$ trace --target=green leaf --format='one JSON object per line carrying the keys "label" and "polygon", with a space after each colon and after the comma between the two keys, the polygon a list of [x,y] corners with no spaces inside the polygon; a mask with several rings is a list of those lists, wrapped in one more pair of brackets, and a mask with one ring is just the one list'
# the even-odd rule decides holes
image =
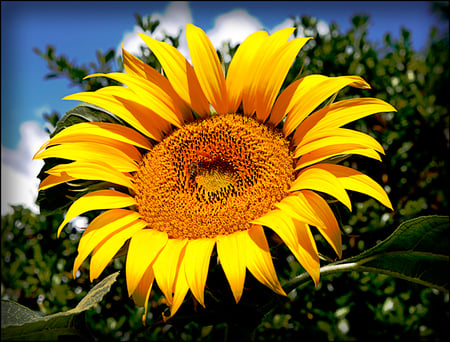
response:
{"label": "green leaf", "polygon": [[85,122],[104,122],[119,123],[125,125],[123,121],[115,116],[111,113],[99,107],[92,104],[86,103],[81,103],[75,107],[66,112],[66,113],[61,119],[58,123],[55,130],[52,135],[53,136],[65,128],[78,123]]}
{"label": "green leaf", "polygon": [[79,303],[75,308],[67,311],[45,316],[31,310],[15,302],[2,300],[1,305],[1,337],[2,341],[58,341],[63,336],[76,336],[78,340],[91,340],[84,321],[84,312],[88,310],[101,301],[104,295],[109,292],[112,285],[115,282],[119,272],[117,272],[107,277],[97,284]]}
{"label": "green leaf", "polygon": [[[356,271],[381,273],[396,277],[437,289],[445,292],[449,291],[449,239],[450,221],[448,216],[425,216],[405,221],[385,240],[368,250],[356,256],[322,267],[321,272],[322,276],[329,274],[347,271]],[[289,281],[283,288],[288,292],[311,281],[308,274],[304,273]]]}
{"label": "green leaf", "polygon": [[402,223],[387,239],[374,247],[356,256],[340,262],[337,264],[350,263],[356,263],[358,271],[374,272],[386,274],[414,282],[448,292],[449,280],[449,217],[441,216],[429,216],[416,218]]}

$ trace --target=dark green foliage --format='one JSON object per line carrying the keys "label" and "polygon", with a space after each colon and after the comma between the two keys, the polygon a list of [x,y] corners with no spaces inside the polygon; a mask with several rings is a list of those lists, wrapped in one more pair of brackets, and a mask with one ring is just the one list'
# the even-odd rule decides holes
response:
{"label": "dark green foliage", "polygon": [[[345,89],[336,100],[357,96],[381,98],[397,108],[398,113],[382,113],[358,121],[348,126],[372,135],[384,146],[386,153],[382,163],[358,157],[349,158],[342,164],[356,168],[370,176],[387,189],[394,208],[393,213],[372,199],[357,193],[350,194],[354,205],[353,213],[341,206],[335,206],[343,228],[343,258],[352,257],[372,247],[387,237],[405,220],[425,215],[448,215],[449,193],[448,154],[449,150],[448,89],[448,35],[440,36],[432,30],[426,50],[418,52],[412,48],[410,32],[404,28],[398,41],[386,33],[381,46],[367,40],[369,17],[357,16],[352,18],[353,27],[344,34],[335,23],[330,25],[330,34],[318,35],[317,19],[304,16],[294,22],[306,35],[315,37],[302,50],[288,75],[285,86],[298,77],[317,73],[329,76],[360,75],[373,86],[371,90]],[[448,293],[378,273],[352,272],[323,276],[317,288],[310,283],[291,292],[287,298],[277,298],[280,302],[258,325],[259,311],[245,311],[245,306],[253,301],[265,304],[273,295],[248,274],[245,293],[237,309],[223,274],[213,259],[207,284],[206,304],[212,307],[219,301],[228,305],[226,314],[235,319],[228,324],[211,316],[196,305],[189,295],[171,325],[162,322],[161,316],[166,307],[164,299],[156,285],[150,301],[146,328],[141,325],[142,308],[138,308],[128,296],[124,277],[125,259],[119,256],[102,274],[101,279],[117,270],[123,270],[100,304],[86,312],[86,321],[95,340],[121,340],[218,341],[244,335],[246,326],[257,327],[252,337],[257,341],[279,341],[362,340],[380,338],[431,341],[448,340]],[[71,271],[80,234],[69,224],[57,240],[55,230],[63,219],[62,214],[38,215],[16,206],[13,213],[2,217],[2,299],[9,299],[47,315],[74,308],[93,286],[89,281],[89,264],[84,262],[77,278],[72,280]],[[88,74],[95,72],[110,72],[114,52],[98,53],[98,65],[77,66],[62,56],[56,56],[53,47],[48,46],[45,53],[35,49],[48,63],[50,72],[46,77],[66,77],[71,84],[89,91],[107,85],[105,78],[82,79]],[[271,249],[282,286],[304,271],[285,246],[274,242]],[[137,24],[146,32],[153,32],[160,23],[136,15]],[[158,70],[161,66],[153,54],[143,49],[141,59]],[[222,63],[227,69],[227,54],[232,55],[238,47],[227,44],[219,52]],[[321,236],[317,235],[319,250],[327,256],[334,257],[321,242]],[[55,128],[60,115],[54,112],[46,118]],[[179,36],[164,39],[178,47]],[[448,4],[443,12],[448,22]],[[198,315],[195,321],[190,320],[194,312]]]}

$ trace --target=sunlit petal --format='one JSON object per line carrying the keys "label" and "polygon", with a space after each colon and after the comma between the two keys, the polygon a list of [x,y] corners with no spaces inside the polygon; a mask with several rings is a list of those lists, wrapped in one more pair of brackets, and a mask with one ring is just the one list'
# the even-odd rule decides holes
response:
{"label": "sunlit petal", "polygon": [[262,217],[253,221],[253,223],[266,226],[272,229],[283,241],[299,262],[312,277],[316,285],[317,285],[320,275],[320,263],[317,248],[313,237],[308,225],[288,215],[284,212],[280,210],[273,210]]}
{"label": "sunlit petal", "polygon": [[124,64],[124,68],[127,73],[144,78],[153,83],[156,84],[166,93],[173,99],[177,107],[179,108],[183,115],[183,118],[187,121],[193,121],[192,113],[189,107],[178,95],[175,91],[167,78],[166,78],[157,71],[139,59],[128,52],[122,47],[122,53]]}
{"label": "sunlit petal", "polygon": [[88,122],[84,123],[81,123],[70,126],[59,132],[42,146],[37,152],[36,155],[46,147],[58,144],[74,142],[94,142],[98,143],[109,144],[111,140],[118,141],[136,146],[145,149],[151,149],[151,145],[147,139],[133,129],[120,125],[111,123],[95,122]]}
{"label": "sunlit petal", "polygon": [[185,271],[187,282],[192,293],[199,303],[203,306],[205,306],[204,301],[204,292],[210,259],[212,250],[215,244],[215,239],[193,239],[187,243],[184,257],[185,265],[184,271]]}
{"label": "sunlit petal", "polygon": [[177,93],[196,113],[202,117],[208,116],[210,114],[209,105],[204,93],[200,85],[194,70],[182,54],[175,48],[169,44],[164,42],[160,42],[144,34],[138,34],[140,36],[156,56],[163,67],[164,71],[172,86]]}
{"label": "sunlit petal", "polygon": [[[157,141],[161,141],[162,137],[162,132],[167,130],[167,128],[161,128],[167,126],[168,122],[159,117],[151,111],[148,107],[128,99],[125,95],[129,95],[130,89],[122,87],[107,87],[94,92],[85,92],[72,94],[63,98],[66,100],[74,100],[83,101],[100,107],[111,113],[133,126],[133,127],[146,136]],[[116,94],[113,96],[107,95],[112,89]]]}
{"label": "sunlit petal", "polygon": [[100,160],[119,171],[126,172],[136,171],[138,168],[136,161],[140,161],[141,157],[140,153],[133,146],[129,145],[124,146],[122,145],[112,146],[90,142],[73,142],[49,147],[35,156],[35,159],[58,158],[80,161],[93,162]]}
{"label": "sunlit petal", "polygon": [[314,134],[323,130],[341,127],[348,123],[376,113],[387,112],[395,112],[396,108],[381,100],[373,98],[357,98],[355,99],[349,99],[333,103],[313,113],[303,121],[299,127],[295,132],[293,136],[293,142],[295,147],[302,139],[307,137],[310,134]]}
{"label": "sunlit petal", "polygon": [[91,162],[79,161],[71,163],[58,165],[45,172],[51,175],[62,177],[66,175],[77,179],[92,180],[99,180],[121,185],[130,189],[135,189],[131,176],[127,173],[122,173],[102,162]]}
{"label": "sunlit petal", "polygon": [[186,28],[186,34],[191,58],[194,69],[200,84],[208,100],[219,114],[226,114],[228,109],[225,79],[223,71],[218,58],[217,53],[209,39],[202,29],[191,24],[188,24]]}
{"label": "sunlit petal", "polygon": [[279,92],[289,70],[296,56],[304,45],[310,38],[297,38],[285,44],[271,54],[265,54],[258,73],[255,79],[255,87],[257,92],[255,105],[256,109],[256,116],[260,121],[265,121],[269,115],[271,111],[276,98]]}
{"label": "sunlit petal", "polygon": [[180,261],[184,255],[187,239],[181,240],[169,238],[166,244],[155,261],[153,266],[155,277],[159,287],[164,294],[169,304],[172,305],[172,301],[175,281],[177,275],[180,271]]}
{"label": "sunlit petal", "polygon": [[349,190],[356,191],[365,194],[374,198],[387,207],[393,210],[392,205],[384,189],[377,183],[369,177],[354,169],[339,165],[327,164],[320,164],[315,167],[320,168],[334,174],[345,188]]}
{"label": "sunlit petal", "polygon": [[62,230],[67,223],[74,218],[87,212],[92,210],[96,210],[120,208],[128,207],[136,204],[135,198],[120,192],[112,190],[98,190],[85,195],[76,200],[68,209],[64,220],[58,228],[57,231],[58,238]]}
{"label": "sunlit petal", "polygon": [[334,145],[321,148],[315,150],[300,157],[296,164],[295,170],[298,170],[320,162],[330,158],[342,155],[359,155],[381,161],[380,154],[373,150],[374,149],[363,148],[359,145],[349,143],[351,144],[346,144]]}
{"label": "sunlit petal", "polygon": [[110,73],[106,74],[98,73],[87,76],[90,77],[107,77],[122,83],[129,87],[138,97],[145,98],[147,107],[152,109],[155,113],[163,119],[166,120],[177,127],[181,127],[183,123],[183,117],[180,110],[177,106],[177,103],[161,88],[157,85],[146,80],[135,76],[121,73]]}
{"label": "sunlit petal", "polygon": [[152,267],[148,267],[145,271],[141,279],[132,296],[135,303],[139,306],[144,306],[144,313],[142,317],[142,322],[144,326],[145,324],[147,315],[149,298],[154,280],[154,273]]}
{"label": "sunlit petal", "polygon": [[145,221],[137,220],[111,235],[106,239],[104,240],[95,248],[91,257],[90,268],[90,278],[91,282],[95,279],[102,273],[104,269],[123,245],[133,234],[142,229],[148,224]]}
{"label": "sunlit petal", "polygon": [[367,134],[348,129],[340,128],[334,128],[332,129],[326,129],[319,131],[318,130],[316,135],[311,134],[304,138],[297,146],[294,152],[294,158],[297,158],[304,154],[306,154],[318,149],[335,145],[344,145],[348,143],[352,145],[358,145],[362,148],[372,149],[384,155],[384,150],[380,143],[379,143],[372,137]]}
{"label": "sunlit petal", "polygon": [[157,231],[152,229],[144,229],[134,234],[130,241],[127,255],[126,266],[126,274],[127,286],[129,295],[133,294],[142,277],[146,269],[152,264],[166,244],[168,239],[167,233]]}
{"label": "sunlit petal", "polygon": [[217,251],[219,259],[237,304],[239,301],[242,295],[245,280],[246,268],[245,253],[241,250],[244,243],[241,239],[246,238],[246,234],[243,232],[238,232],[226,235],[222,235],[217,238]]}
{"label": "sunlit petal", "polygon": [[113,234],[124,227],[133,222],[136,222],[139,218],[139,214],[133,211],[124,209],[113,209],[102,213],[92,220],[92,221],[83,233],[78,246],[78,254],[74,262],[73,273],[74,278],[80,266],[87,257],[94,249],[98,245],[108,236]]}
{"label": "sunlit petal", "polygon": [[246,231],[247,235],[243,240],[245,243],[244,247],[246,256],[245,259],[248,269],[256,279],[280,295],[286,295],[284,291],[279,283],[273,263],[268,244],[262,227],[256,224],[254,227]]}
{"label": "sunlit petal", "polygon": [[306,190],[302,190],[284,198],[281,202],[277,203],[276,206],[283,211],[286,211],[287,214],[300,221],[316,227],[336,252],[339,257],[341,256],[342,250],[340,230],[339,226],[333,213],[329,206],[324,199],[312,191]]}
{"label": "sunlit petal", "polygon": [[307,116],[324,101],[331,96],[346,86],[350,86],[367,89],[370,88],[369,84],[360,77],[359,76],[321,77],[317,75],[306,76],[315,81],[309,82],[305,81],[300,83],[292,99],[293,102],[292,109],[287,116],[286,121],[283,127],[283,131],[286,136],[290,135]]}
{"label": "sunlit petal", "polygon": [[301,171],[289,190],[290,191],[306,190],[307,189],[326,193],[334,197],[346,206],[351,211],[351,201],[344,187],[333,173],[329,172],[324,169],[313,166]]}
{"label": "sunlit petal", "polygon": [[229,65],[226,78],[226,83],[228,98],[228,113],[235,113],[237,110],[242,99],[243,94],[249,90],[249,81],[253,76],[252,62],[256,56],[257,49],[268,35],[265,31],[257,31],[245,39],[240,45],[236,51]]}

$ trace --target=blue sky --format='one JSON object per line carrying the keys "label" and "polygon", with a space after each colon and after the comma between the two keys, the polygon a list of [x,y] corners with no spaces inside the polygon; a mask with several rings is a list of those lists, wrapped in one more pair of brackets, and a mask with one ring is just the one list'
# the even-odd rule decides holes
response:
{"label": "blue sky", "polygon": [[292,16],[312,15],[327,23],[336,22],[344,33],[351,26],[350,19],[354,14],[363,13],[370,15],[369,39],[380,42],[385,33],[389,32],[395,37],[399,37],[401,26],[412,31],[413,46],[417,50],[424,49],[431,26],[436,25],[448,30],[429,11],[429,3],[424,1],[370,1],[366,2],[348,1],[211,1],[168,2],[162,1],[82,1],[1,1],[1,121],[2,171],[12,168],[2,176],[2,185],[8,183],[8,172],[18,172],[28,177],[40,169],[35,161],[31,171],[27,160],[34,146],[46,138],[42,130],[45,125],[41,114],[54,110],[63,113],[74,106],[77,102],[60,100],[65,96],[80,90],[70,87],[65,79],[44,80],[44,75],[48,72],[45,61],[31,50],[35,47],[45,50],[47,44],[55,45],[57,54],[63,54],[80,64],[94,61],[97,50],[105,51],[110,48],[117,48],[124,39],[131,45],[136,35],[130,35],[135,29],[134,12],[143,15],[152,14],[162,19],[167,29],[174,29],[177,23],[189,21],[202,28],[217,40],[224,38],[226,34],[242,36],[245,30],[227,26],[224,22],[234,15],[244,19],[240,23],[248,23],[246,30],[265,29],[271,31]]}

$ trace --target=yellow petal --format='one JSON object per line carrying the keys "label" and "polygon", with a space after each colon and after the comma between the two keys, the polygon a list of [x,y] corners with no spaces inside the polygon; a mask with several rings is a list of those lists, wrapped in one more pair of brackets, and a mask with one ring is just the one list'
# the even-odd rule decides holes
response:
{"label": "yellow petal", "polygon": [[199,303],[204,307],[204,292],[208,271],[211,254],[213,248],[215,244],[215,239],[209,239],[203,238],[201,239],[197,239],[189,240],[186,246],[186,249],[184,257],[185,262],[185,266],[184,270],[186,274],[186,279],[192,293]]}
{"label": "yellow petal", "polygon": [[351,201],[344,187],[333,173],[329,172],[324,169],[313,166],[303,170],[302,170],[293,183],[289,191],[295,191],[308,189],[329,194],[341,202],[351,211]]}
{"label": "yellow petal", "polygon": [[45,190],[56,185],[74,180],[77,178],[75,177],[71,177],[65,173],[57,176],[51,175],[50,175],[43,180],[40,183],[38,191]]}
{"label": "yellow petal", "polygon": [[204,31],[200,28],[188,23],[186,27],[186,35],[190,54],[193,66],[201,87],[203,90],[206,97],[218,114],[226,114],[228,109],[225,79],[216,51]]}
{"label": "yellow petal", "polygon": [[145,271],[153,262],[167,242],[168,238],[166,233],[151,229],[144,229],[139,231],[131,238],[128,250],[126,262],[126,278],[128,291],[129,295],[133,294]]}
{"label": "yellow petal", "polygon": [[92,142],[107,144],[112,140],[118,141],[136,146],[147,150],[151,149],[151,145],[146,138],[134,130],[125,126],[111,123],[97,122],[88,122],[84,123],[79,123],[68,127],[58,133],[48,141],[37,151],[36,155],[46,147],[58,144],[73,142]]}
{"label": "yellow petal", "polygon": [[283,45],[272,54],[265,54],[261,63],[259,71],[255,79],[255,88],[257,93],[255,102],[256,112],[256,117],[261,121],[265,121],[271,112],[273,105],[289,70],[300,50],[310,38],[297,38]]}
{"label": "yellow petal", "polygon": [[[341,76],[339,77],[327,77],[320,82],[316,82],[319,78],[316,77],[316,80],[310,84],[303,82],[301,82],[292,100],[293,101],[293,105],[292,109],[288,115],[285,123],[283,127],[283,131],[286,137],[287,136],[292,133],[305,118],[316,108],[328,98],[346,86],[352,86],[360,88],[371,88],[360,76]],[[314,77],[318,75],[310,75]]]}
{"label": "yellow petal", "polygon": [[185,258],[181,258],[180,263],[179,271],[176,278],[174,288],[174,292],[172,305],[170,307],[170,314],[167,316],[163,315],[163,320],[166,321],[170,318],[176,313],[183,302],[189,289],[189,286],[186,279],[185,268],[186,262]]}
{"label": "yellow petal", "polygon": [[245,232],[248,234],[242,239],[245,244],[243,248],[246,255],[245,259],[247,267],[256,279],[276,293],[282,295],[286,295],[284,291],[279,283],[273,263],[268,244],[262,226],[256,225]]}
{"label": "yellow petal", "polygon": [[304,223],[297,220],[288,215],[284,212],[280,210],[273,210],[262,217],[253,221],[252,223],[264,225],[272,229],[283,241],[291,251],[298,261],[312,277],[316,285],[317,285],[320,275],[320,262],[316,245],[308,226]]}
{"label": "yellow petal", "polygon": [[288,214],[302,222],[315,226],[333,248],[339,257],[341,257],[342,251],[342,245],[339,225],[332,211],[324,199],[312,191],[308,190],[302,190],[284,198],[283,200],[276,204],[276,206]]}
{"label": "yellow petal", "polygon": [[320,196],[312,191],[305,190],[296,194],[301,198],[305,205],[309,205],[312,210],[317,217],[319,217],[323,224],[316,226],[319,231],[333,248],[340,259],[342,255],[342,245],[340,228],[336,219],[333,212],[325,200]]}
{"label": "yellow petal", "polygon": [[276,101],[272,109],[269,119],[267,120],[267,124],[273,127],[275,127],[282,121],[285,116],[292,108],[294,95],[300,83],[308,79],[309,78],[305,77],[295,81],[288,86],[283,91],[279,96]]}
{"label": "yellow petal", "polygon": [[[112,86],[110,87],[102,88],[94,92],[84,92],[72,94],[63,98],[65,100],[74,100],[83,101],[100,107],[127,122],[137,130],[146,136],[157,141],[162,141],[162,131],[168,130],[161,128],[170,124],[152,112],[144,105],[129,99],[124,96],[130,96],[130,88]],[[114,95],[108,93],[113,91]]]}
{"label": "yellow petal", "polygon": [[320,162],[329,158],[341,155],[352,155],[352,154],[364,156],[370,158],[380,161],[382,161],[378,153],[372,149],[363,148],[359,145],[353,144],[342,144],[338,145],[333,145],[318,149],[314,151],[301,156],[296,165],[295,170],[297,170]]}
{"label": "yellow petal", "polygon": [[64,177],[64,174],[77,179],[92,180],[97,180],[104,181],[120,185],[134,190],[135,187],[132,181],[133,179],[127,172],[127,174],[120,172],[106,164],[100,161],[90,162],[79,161],[67,164],[60,164],[47,171],[48,174],[60,177]]}
{"label": "yellow petal", "polygon": [[182,240],[174,239],[169,238],[165,246],[155,261],[153,267],[155,277],[159,287],[168,301],[169,305],[172,305],[172,297],[174,289],[174,283],[177,275],[180,269],[180,261],[184,254],[185,248],[187,241],[186,239]]}
{"label": "yellow petal", "polygon": [[142,99],[145,99],[146,106],[163,119],[166,120],[177,127],[181,127],[183,123],[183,118],[181,112],[173,98],[157,85],[139,77],[122,73],[110,73],[106,74],[100,73],[87,76],[88,77],[108,77],[124,84],[130,88],[136,95]]}
{"label": "yellow petal", "polygon": [[300,141],[294,152],[294,158],[297,158],[304,154],[306,154],[318,149],[334,145],[344,145],[347,143],[351,143],[351,145],[358,145],[362,148],[372,149],[384,155],[384,150],[380,143],[368,134],[348,129],[340,128],[333,128],[331,129],[315,130],[315,134],[310,134]]}
{"label": "yellow petal", "polygon": [[124,209],[113,209],[102,213],[92,220],[92,221],[83,233],[78,246],[78,254],[74,262],[73,273],[74,278],[80,266],[92,251],[105,239],[129,224],[138,220],[140,215],[136,212]]}
{"label": "yellow petal", "polygon": [[262,83],[265,80],[258,81],[262,73],[266,73],[269,66],[264,64],[279,56],[280,49],[285,46],[290,35],[294,32],[295,28],[291,27],[280,30],[274,33],[270,36],[260,40],[259,45],[251,62],[251,71],[247,72],[247,79],[245,88],[243,90],[243,106],[244,114],[251,115],[256,111],[256,102],[259,96],[262,96],[261,92],[264,91],[266,84]]}
{"label": "yellow petal", "polygon": [[294,82],[287,87],[280,95],[274,105],[273,110],[269,119],[268,123],[274,126],[276,126],[288,113],[292,111],[299,101],[298,99],[303,98],[310,89],[314,89],[320,83],[327,79],[327,76],[314,74],[306,76]]}
{"label": "yellow petal", "polygon": [[325,164],[319,164],[316,166],[334,174],[345,188],[352,191],[356,191],[367,195],[372,197],[377,200],[384,205],[392,210],[393,208],[388,196],[382,187],[372,179],[366,175],[358,171],[344,166],[324,163]]}
{"label": "yellow petal", "polygon": [[96,143],[80,142],[76,142],[72,143],[67,143],[50,147],[36,155],[34,159],[59,158],[78,161],[89,161],[94,162],[100,160],[119,171],[124,172],[136,171],[138,168],[136,161],[140,161],[142,157],[136,148],[130,145],[121,146],[119,145],[113,146]]}
{"label": "yellow petal", "polygon": [[296,230],[299,243],[299,247],[298,251],[299,257],[296,258],[299,262],[311,276],[316,286],[317,286],[320,278],[320,263],[319,256],[316,244],[313,236],[309,226],[303,222],[299,221],[294,218],[292,218]]}
{"label": "yellow petal", "polygon": [[235,299],[236,303],[238,303],[242,295],[245,280],[246,270],[246,263],[244,259],[245,255],[242,251],[244,244],[242,239],[246,238],[246,234],[242,232],[234,232],[236,233],[225,235],[221,235],[217,237],[217,251],[219,259]]}
{"label": "yellow petal", "polygon": [[375,113],[396,111],[396,109],[389,104],[381,100],[373,98],[356,98],[333,103],[313,113],[303,121],[294,134],[293,139],[294,146],[296,145],[309,134],[314,134],[325,129],[337,128],[351,122]]}
{"label": "yellow petal", "polygon": [[137,220],[124,227],[120,230],[109,236],[105,239],[95,248],[91,257],[90,268],[90,278],[91,282],[95,279],[102,273],[104,269],[127,240],[131,237],[138,231],[146,227],[147,223],[141,220]]}
{"label": "yellow petal", "polygon": [[134,198],[130,196],[120,192],[112,190],[99,190],[97,191],[91,192],[79,198],[69,207],[64,220],[58,228],[57,233],[58,238],[64,227],[70,220],[89,211],[96,210],[108,209],[123,208],[137,204]]}
{"label": "yellow petal", "polygon": [[153,68],[148,65],[139,59],[128,52],[122,47],[122,52],[124,68],[127,73],[144,78],[151,82],[160,86],[163,91],[169,95],[176,103],[177,107],[182,111],[183,117],[186,121],[193,121],[192,113],[190,109],[182,99],[176,93],[167,78],[166,78]]}
{"label": "yellow petal", "polygon": [[196,113],[202,117],[207,117],[210,113],[209,104],[203,92],[193,68],[179,51],[168,43],[158,41],[144,34],[138,33],[151,50],[156,56],[172,86],[177,93]]}
{"label": "yellow petal", "polygon": [[132,297],[137,306],[144,306],[144,313],[142,317],[142,321],[143,325],[146,325],[146,320],[148,308],[148,302],[154,280],[154,273],[152,268],[150,265],[145,271],[137,287],[132,296]]}
{"label": "yellow petal", "polygon": [[240,45],[236,51],[229,65],[227,73],[226,82],[227,93],[228,97],[228,113],[236,113],[237,110],[242,99],[242,95],[245,89],[248,88],[250,75],[252,75],[253,68],[252,62],[261,43],[269,35],[264,31],[257,31],[246,38]]}

